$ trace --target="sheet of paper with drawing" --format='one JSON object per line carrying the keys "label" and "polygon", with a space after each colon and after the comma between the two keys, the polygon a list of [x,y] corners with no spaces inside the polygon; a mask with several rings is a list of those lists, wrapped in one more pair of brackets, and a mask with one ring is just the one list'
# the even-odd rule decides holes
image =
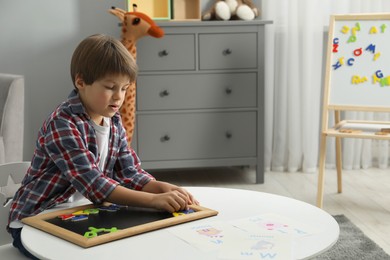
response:
{"label": "sheet of paper with drawing", "polygon": [[314,227],[298,221],[274,214],[264,214],[236,220],[228,222],[218,222],[202,223],[202,225],[188,225],[171,229],[170,232],[195,247],[202,251],[209,252],[216,252],[218,259],[236,259],[234,260],[246,259],[250,260],[255,259],[294,259],[293,248],[294,239],[298,239],[304,236],[309,236],[320,232],[319,227]]}

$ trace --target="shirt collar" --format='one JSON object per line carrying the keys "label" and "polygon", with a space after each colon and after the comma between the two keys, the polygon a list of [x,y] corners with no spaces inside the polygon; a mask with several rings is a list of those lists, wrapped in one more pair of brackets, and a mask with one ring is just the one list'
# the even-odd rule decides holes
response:
{"label": "shirt collar", "polygon": [[[68,100],[70,108],[74,114],[81,114],[85,115],[89,120],[90,118],[88,114],[87,114],[85,109],[81,101],[78,91],[75,89],[73,89],[69,95],[68,98]],[[112,118],[116,123],[118,121],[120,116],[118,112],[116,112]]]}

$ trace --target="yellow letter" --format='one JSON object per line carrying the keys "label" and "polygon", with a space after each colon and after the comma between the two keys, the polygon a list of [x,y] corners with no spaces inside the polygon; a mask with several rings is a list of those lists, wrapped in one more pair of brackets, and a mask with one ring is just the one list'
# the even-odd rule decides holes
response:
{"label": "yellow letter", "polygon": [[377,28],[374,26],[372,26],[369,32],[371,34],[376,34],[377,32]]}
{"label": "yellow letter", "polygon": [[377,52],[379,53],[374,54],[374,61],[376,61],[379,57],[381,54],[382,53]]}
{"label": "yellow letter", "polygon": [[359,84],[360,82],[360,77],[356,75],[355,75],[353,76],[352,77],[352,84]]}
{"label": "yellow letter", "polygon": [[343,26],[341,32],[344,34],[348,33],[349,29],[349,27],[347,26]]}

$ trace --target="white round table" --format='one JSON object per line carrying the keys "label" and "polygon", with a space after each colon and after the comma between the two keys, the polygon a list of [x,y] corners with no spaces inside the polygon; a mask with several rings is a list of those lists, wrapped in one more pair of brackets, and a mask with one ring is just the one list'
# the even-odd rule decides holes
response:
{"label": "white round table", "polygon": [[[281,196],[265,193],[245,190],[221,188],[193,187],[186,187],[197,198],[202,206],[219,211],[218,216],[197,220],[197,223],[209,223],[213,221],[231,221],[268,213],[276,214],[288,218],[319,228],[319,232],[312,235],[294,238],[294,256],[298,259],[303,259],[317,255],[325,251],[334,245],[339,235],[339,226],[332,216],[320,209],[307,203]],[[25,225],[21,233],[22,242],[27,250],[40,259],[155,259],[205,259],[218,259],[217,253],[204,253],[169,232],[170,227],[92,247],[86,249],[32,227]],[[81,203],[68,203],[56,208],[61,210],[65,207],[73,207]],[[179,226],[190,225],[195,222],[188,222]]]}

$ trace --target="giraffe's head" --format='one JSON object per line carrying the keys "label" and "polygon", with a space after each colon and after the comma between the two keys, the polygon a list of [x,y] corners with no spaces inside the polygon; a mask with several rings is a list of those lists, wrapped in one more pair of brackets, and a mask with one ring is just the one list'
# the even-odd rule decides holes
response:
{"label": "giraffe's head", "polygon": [[156,24],[150,17],[143,13],[134,11],[135,12],[127,12],[119,8],[112,7],[109,11],[113,15],[117,16],[122,23],[122,38],[136,42],[141,37],[149,35],[153,37],[159,38],[164,35],[164,31],[159,27]]}

